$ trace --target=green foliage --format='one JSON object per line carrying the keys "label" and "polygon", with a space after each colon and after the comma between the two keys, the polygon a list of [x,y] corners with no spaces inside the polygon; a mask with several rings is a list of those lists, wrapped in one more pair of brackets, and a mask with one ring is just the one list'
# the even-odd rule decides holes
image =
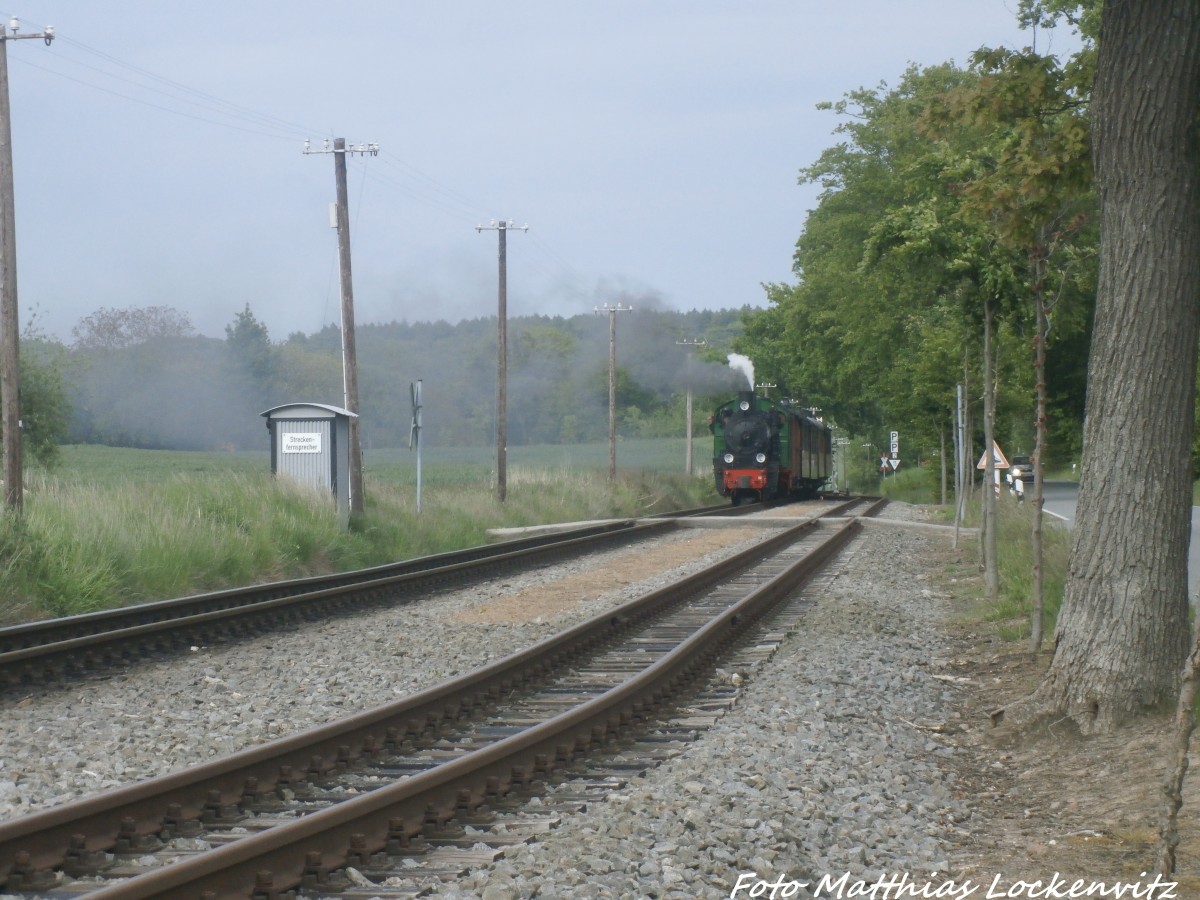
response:
{"label": "green foliage", "polygon": [[1018,19],[1023,28],[1053,28],[1064,22],[1078,31],[1085,41],[1084,54],[1091,54],[1099,34],[1099,26],[1103,0],[1029,0],[1020,0]]}
{"label": "green foliage", "polygon": [[20,388],[23,450],[38,464],[49,467],[58,461],[60,444],[67,438],[70,416],[69,389],[66,378],[66,353],[61,344],[28,334],[21,340],[20,357]]}
{"label": "green foliage", "polygon": [[[1009,640],[1028,639],[1030,632],[1032,581],[1032,503],[1020,503],[1005,495],[999,505],[998,528],[998,566],[1001,590],[998,599],[985,610],[985,619],[996,623],[1001,636]],[[1070,544],[1070,532],[1049,516],[1043,518],[1044,624],[1045,634],[1053,634],[1064,590]]]}
{"label": "green foliage", "polygon": [[879,479],[879,493],[891,500],[920,504],[935,504],[940,502],[940,474],[937,464],[927,464],[920,466],[904,466],[886,477]]}
{"label": "green foliage", "polygon": [[268,386],[275,374],[275,360],[274,349],[270,341],[267,327],[256,319],[247,303],[245,307],[225,329],[227,349],[233,365],[245,374],[250,384],[259,388]]}
{"label": "green foliage", "polygon": [[223,341],[194,336],[148,340],[129,347],[97,350],[72,349],[67,359],[72,373],[72,418],[69,441],[157,449],[237,449],[265,445],[266,432],[259,414],[264,409],[262,396],[247,389],[242,373],[230,366]]}
{"label": "green foliage", "polygon": [[[887,430],[901,430],[909,450],[931,450],[949,438],[958,383],[969,383],[972,398],[981,395],[979,363],[984,301],[1001,314],[994,340],[998,365],[997,439],[1006,447],[1029,451],[1033,445],[1032,295],[1039,290],[1052,310],[1049,427],[1063,461],[1078,452],[1097,244],[1087,156],[1088,135],[1078,83],[1050,57],[983,49],[966,71],[949,65],[907,70],[896,89],[859,90],[826,107],[844,117],[838,128],[842,141],[801,172],[801,179],[823,186],[819,207],[810,214],[794,255],[797,284],[767,286],[768,309],[747,312],[745,331],[734,347],[755,359],[761,377],[821,408],[836,424],[882,447]],[[975,405],[971,417],[981,426],[981,410]]]}

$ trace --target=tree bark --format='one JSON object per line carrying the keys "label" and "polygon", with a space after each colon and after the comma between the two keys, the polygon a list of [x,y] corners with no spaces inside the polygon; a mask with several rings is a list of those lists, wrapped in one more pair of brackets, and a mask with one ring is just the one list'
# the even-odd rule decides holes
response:
{"label": "tree bark", "polygon": [[981,496],[982,528],[981,540],[983,555],[985,594],[989,601],[995,601],[999,595],[997,520],[996,472],[994,447],[995,399],[996,394],[993,332],[994,328],[994,315],[991,297],[984,300],[984,336],[983,359],[984,403],[984,458],[985,462],[983,491]]}
{"label": "tree bark", "polygon": [[1010,710],[1009,721],[1066,715],[1086,734],[1110,730],[1147,708],[1163,708],[1175,695],[1188,645],[1187,555],[1191,506],[1191,445],[1200,299],[1200,155],[1197,142],[1197,115],[1200,110],[1200,5],[1194,0],[1107,0],[1104,6],[1092,106],[1093,155],[1100,200],[1102,239],[1094,334],[1090,360],[1081,480],[1065,595],[1055,636],[1056,652],[1041,687],[1027,701]]}
{"label": "tree bark", "polygon": [[946,507],[948,498],[948,465],[946,457],[946,427],[944,423],[939,426],[939,434],[940,448],[939,452],[940,466],[941,506]]}
{"label": "tree bark", "polygon": [[1046,374],[1046,321],[1045,282],[1047,263],[1047,244],[1043,228],[1037,246],[1033,252],[1035,311],[1035,369],[1036,391],[1035,444],[1032,459],[1034,478],[1032,496],[1032,537],[1031,633],[1030,642],[1031,653],[1040,652],[1044,631],[1044,561],[1043,520],[1044,497],[1043,488],[1043,460],[1046,443],[1046,414],[1047,407]]}
{"label": "tree bark", "polygon": [[1194,707],[1200,673],[1200,628],[1198,628],[1183,674],[1181,688],[1176,710],[1174,735],[1169,750],[1168,768],[1162,786],[1163,796],[1160,808],[1159,839],[1156,855],[1156,870],[1163,875],[1173,875],[1176,867],[1176,851],[1180,841],[1178,829],[1178,815],[1183,803],[1183,783],[1189,764],[1189,744],[1196,725]]}

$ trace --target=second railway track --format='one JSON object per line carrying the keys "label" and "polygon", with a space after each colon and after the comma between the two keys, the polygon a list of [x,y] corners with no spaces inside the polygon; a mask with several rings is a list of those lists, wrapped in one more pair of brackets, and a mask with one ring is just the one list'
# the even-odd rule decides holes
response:
{"label": "second railway track", "polygon": [[[144,658],[173,653],[195,645],[231,639],[375,605],[400,602],[440,589],[659,535],[675,527],[671,519],[654,518],[606,522],[555,533],[537,535],[350,572],[262,584],[0,629],[0,689],[67,680],[83,674],[102,672]],[[874,498],[855,498],[824,511],[825,516],[871,515],[880,502]],[[743,514],[763,508],[757,505],[740,507],[710,507],[680,512],[679,517]]]}
{"label": "second railway track", "polygon": [[635,540],[661,533],[672,527],[672,522],[623,520],[462,550],[351,572],[251,586],[0,629],[0,686],[11,687],[57,680],[208,641],[221,640],[375,604],[395,602],[444,587]]}
{"label": "second railway track", "polygon": [[[184,822],[240,816],[261,797],[275,803],[298,786],[318,784],[322,793],[339,793],[325,782],[341,772],[380,766],[388,758],[396,769],[406,753],[436,755],[438,741],[450,741],[455,759],[388,785],[362,793],[354,800],[300,817],[295,827],[333,829],[319,837],[301,837],[312,846],[344,848],[318,859],[265,846],[285,839],[278,828],[235,841],[219,851],[121,883],[121,896],[199,896],[208,889],[220,896],[250,896],[220,885],[249,879],[267,893],[358,858],[388,850],[454,815],[495,799],[599,744],[615,740],[666,702],[673,691],[699,677],[698,659],[709,658],[795,584],[813,564],[811,560],[782,574],[767,562],[748,577],[756,585],[736,604],[728,597],[705,600],[724,609],[706,624],[658,621],[634,639],[632,629],[667,599],[658,591],[467,677],[453,689],[448,683],[379,710],[335,723],[316,745],[300,744],[301,735],[238,754],[229,759],[162,779],[188,795],[148,797],[148,782],[0,826],[0,872],[15,886],[37,887],[59,865],[79,873],[105,866],[114,847],[144,853],[162,835]],[[251,853],[254,861],[233,863],[240,875],[220,875],[212,888],[198,888],[187,867],[207,867]],[[531,705],[560,710],[571,695],[570,710],[532,725]],[[101,826],[86,826],[66,811],[90,805]],[[517,673],[518,662],[553,675],[553,685],[536,687],[541,675]],[[646,658],[657,675],[629,675],[632,658]],[[498,706],[502,698],[521,696],[525,707],[503,711]],[[461,722],[471,709],[485,713],[481,721]],[[856,525],[849,523],[835,531],[844,541]],[[699,593],[701,583],[691,578],[684,594]],[[568,668],[568,658],[582,654],[584,661]],[[271,884],[263,884],[263,869],[272,871]],[[701,580],[711,587],[716,577],[710,573]],[[458,737],[445,737],[443,724]]]}

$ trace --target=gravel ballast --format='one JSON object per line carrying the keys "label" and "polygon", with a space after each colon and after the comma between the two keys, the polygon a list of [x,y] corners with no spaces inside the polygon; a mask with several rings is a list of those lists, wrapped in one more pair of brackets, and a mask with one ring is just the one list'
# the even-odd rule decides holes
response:
{"label": "gravel ballast", "polygon": [[[128,672],[64,688],[32,689],[27,696],[4,696],[3,726],[0,730],[0,819],[8,819],[211,759],[364,709],[388,703],[453,676],[477,668],[766,538],[774,529],[741,529],[682,529],[633,547],[617,548],[394,607],[331,620],[228,645],[194,648],[190,655],[136,665]],[[620,574],[633,568],[654,574],[633,580]],[[667,568],[660,571],[646,560],[665,559]]]}
{"label": "gravel ballast", "polygon": [[[821,881],[844,888],[904,876],[916,885],[939,885],[947,876],[949,850],[962,838],[970,812],[943,760],[958,751],[938,733],[954,714],[953,679],[942,673],[951,656],[940,634],[948,603],[925,579],[931,551],[949,539],[896,528],[867,528],[841,563],[841,572],[770,662],[751,672],[738,704],[686,750],[583,813],[570,816],[539,841],[510,849],[500,861],[434,891],[446,897],[764,897],[813,897]],[[477,610],[528,590],[545,592],[566,575],[619,568],[629,551],[614,550],[580,561],[398,607],[138,667],[126,675],[8,700],[0,746],[0,817],[9,818],[210,758],[398,697],[488,662],[775,532],[729,528],[727,548],[525,621],[472,621]],[[916,509],[893,503],[882,518],[920,518]],[[686,542],[707,531],[684,529],[662,541]]]}
{"label": "gravel ballast", "polygon": [[569,817],[549,837],[517,848],[501,861],[437,892],[440,896],[500,900],[530,897],[669,898],[736,897],[901,896],[870,885],[905,878],[916,890],[936,888],[948,879],[948,849],[962,837],[970,809],[955,796],[953,775],[938,760],[958,751],[936,734],[952,713],[952,677],[937,677],[948,656],[939,638],[945,600],[927,586],[924,571],[933,538],[897,530],[871,530],[862,536],[837,579],[771,661],[752,674],[738,705],[685,751],[585,814]]}

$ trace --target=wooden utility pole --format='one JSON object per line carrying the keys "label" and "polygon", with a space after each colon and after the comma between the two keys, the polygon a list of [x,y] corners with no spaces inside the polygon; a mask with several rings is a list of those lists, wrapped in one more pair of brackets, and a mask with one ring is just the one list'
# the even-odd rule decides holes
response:
{"label": "wooden utility pole", "polygon": [[624,311],[632,311],[632,307],[623,306],[619,303],[614,306],[606,305],[595,308],[595,312],[606,312],[609,316],[609,405],[608,418],[609,440],[609,482],[614,481],[616,476],[616,313]]}
{"label": "wooden utility pole", "polygon": [[364,511],[364,497],[358,387],[349,226],[346,155],[351,153],[378,155],[379,145],[374,143],[347,147],[345,138],[336,138],[331,149],[327,139],[321,150],[313,150],[306,141],[304,153],[333,153],[335,164],[336,199],[332,224],[338,231],[339,264],[341,293],[341,329],[343,360],[344,408],[357,415],[349,417],[350,512],[361,515]]}
{"label": "wooden utility pole", "polygon": [[686,434],[685,471],[688,476],[693,475],[693,403],[692,372],[694,349],[701,346],[707,346],[707,341],[703,339],[684,339],[675,343],[678,345],[687,347],[686,380],[686,402],[685,406]]}
{"label": "wooden utility pole", "polygon": [[42,39],[48,47],[54,38],[53,26],[47,26],[42,33],[18,35],[19,21],[13,16],[7,33],[0,25],[0,429],[3,445],[3,475],[5,508],[20,514],[23,510],[22,426],[20,408],[19,324],[16,267],[15,199],[8,75],[7,68],[7,45],[9,41],[23,39]]}
{"label": "wooden utility pole", "polygon": [[503,503],[506,498],[506,457],[507,435],[506,421],[507,311],[506,234],[509,229],[516,229],[527,232],[530,226],[517,226],[510,220],[493,221],[489,226],[476,226],[477,233],[487,230],[497,230],[499,239],[498,261],[498,337],[497,416],[496,441],[497,451],[497,500]]}

